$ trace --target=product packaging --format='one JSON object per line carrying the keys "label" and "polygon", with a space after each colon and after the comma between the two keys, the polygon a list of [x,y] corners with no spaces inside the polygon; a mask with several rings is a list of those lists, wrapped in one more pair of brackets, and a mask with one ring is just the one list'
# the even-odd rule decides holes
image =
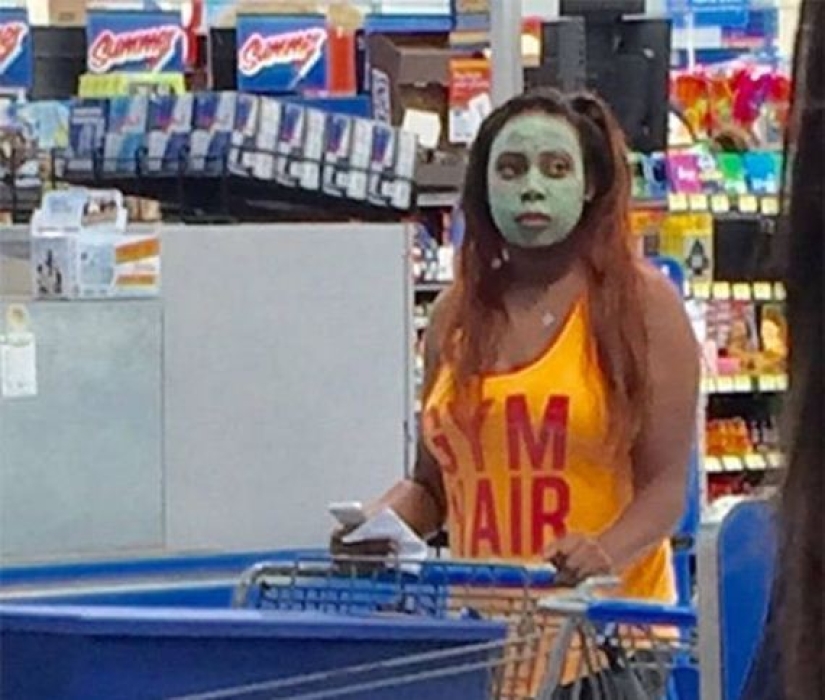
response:
{"label": "product packaging", "polygon": [[219,174],[224,171],[235,122],[236,104],[238,96],[235,92],[222,92],[212,93],[195,93],[194,100],[193,131],[191,136],[190,159],[190,171],[196,174],[201,173]]}
{"label": "product packaging", "polygon": [[327,121],[327,114],[317,109],[306,109],[305,119],[306,123],[304,134],[303,155],[304,161],[300,181],[300,188],[315,192],[321,189],[321,175],[324,152]]}
{"label": "product packaging", "polygon": [[149,97],[148,114],[148,130],[146,136],[146,150],[145,167],[147,171],[152,173],[175,174],[179,172],[188,154],[193,123],[194,97],[190,94],[179,95],[153,96]]}
{"label": "product packaging", "polygon": [[103,165],[103,173],[136,173],[138,166],[138,160],[142,154],[147,131],[149,99],[144,95],[114,97],[110,99],[107,128],[104,142]]}
{"label": "product packaging", "polygon": [[297,187],[302,180],[304,164],[304,141],[307,118],[306,110],[303,106],[293,103],[284,103],[282,110],[275,150],[276,155],[275,166],[275,178],[280,185],[291,187]]}
{"label": "product packaging", "polygon": [[261,100],[258,96],[242,93],[237,96],[235,117],[228,158],[228,170],[237,175],[251,176],[255,157],[255,140],[258,129],[264,126],[259,120],[261,108]]}
{"label": "product packaging", "polygon": [[108,102],[104,100],[77,100],[72,103],[69,115],[68,150],[65,165],[66,173],[75,175],[92,174],[102,155],[103,147],[107,124]]}
{"label": "product packaging", "polygon": [[347,115],[339,114],[328,114],[327,122],[323,163],[322,186],[323,192],[331,196],[342,197],[347,195],[351,154],[353,146],[355,119]]}
{"label": "product packaging", "polygon": [[32,216],[32,246],[31,259],[33,288],[38,299],[76,299],[127,298],[157,296],[160,288],[160,240],[156,231],[126,232],[127,215],[120,192],[110,190],[88,190],[81,187],[46,193],[42,207]]}
{"label": "product packaging", "polygon": [[416,148],[416,140],[414,135],[380,124],[375,124],[373,129],[368,188],[368,201],[378,206],[389,207],[404,210],[410,207],[412,199],[412,185],[415,166]]}

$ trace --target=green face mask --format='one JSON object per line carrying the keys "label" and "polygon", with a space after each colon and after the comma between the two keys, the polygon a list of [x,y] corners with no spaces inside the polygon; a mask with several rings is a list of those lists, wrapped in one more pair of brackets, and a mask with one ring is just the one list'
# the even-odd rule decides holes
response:
{"label": "green face mask", "polygon": [[539,113],[527,113],[508,121],[493,141],[488,168],[488,195],[493,220],[506,241],[520,247],[541,247],[554,245],[566,239],[576,227],[583,213],[586,191],[583,156],[578,137],[574,129],[565,119]]}

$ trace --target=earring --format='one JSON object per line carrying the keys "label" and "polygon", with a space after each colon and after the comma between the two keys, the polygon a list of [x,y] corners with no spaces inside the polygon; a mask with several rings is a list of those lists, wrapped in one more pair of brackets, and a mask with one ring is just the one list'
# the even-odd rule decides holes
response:
{"label": "earring", "polygon": [[509,253],[506,248],[502,248],[499,255],[492,260],[490,264],[492,269],[498,271],[503,267],[505,263],[509,262]]}

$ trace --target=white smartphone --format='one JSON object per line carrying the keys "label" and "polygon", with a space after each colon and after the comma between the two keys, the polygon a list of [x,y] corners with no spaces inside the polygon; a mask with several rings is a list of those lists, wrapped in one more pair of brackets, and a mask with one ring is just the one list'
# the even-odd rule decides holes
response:
{"label": "white smartphone", "polygon": [[327,507],[330,513],[343,527],[358,527],[368,520],[362,502],[353,501],[351,502],[342,502],[332,503]]}

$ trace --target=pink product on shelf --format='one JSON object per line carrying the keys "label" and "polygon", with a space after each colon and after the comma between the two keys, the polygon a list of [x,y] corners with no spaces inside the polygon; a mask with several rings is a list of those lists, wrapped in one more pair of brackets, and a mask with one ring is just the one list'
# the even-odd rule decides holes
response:
{"label": "pink product on shelf", "polygon": [[672,154],[667,156],[668,174],[671,191],[689,195],[703,193],[703,187],[698,158],[695,154],[684,153]]}
{"label": "pink product on shelf", "polygon": [[742,369],[740,360],[738,358],[730,357],[718,357],[716,360],[716,374],[722,376],[734,375],[740,373]]}

